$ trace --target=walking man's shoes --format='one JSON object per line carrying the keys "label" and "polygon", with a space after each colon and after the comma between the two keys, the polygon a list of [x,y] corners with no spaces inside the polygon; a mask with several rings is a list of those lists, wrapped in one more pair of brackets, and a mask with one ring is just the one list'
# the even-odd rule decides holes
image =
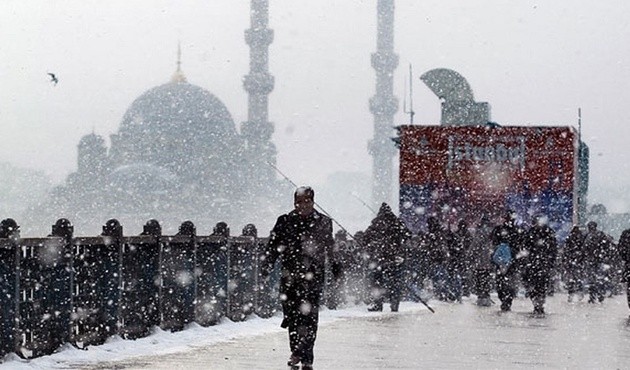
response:
{"label": "walking man's shoes", "polygon": [[289,370],[299,370],[300,357],[299,356],[291,355],[287,363]]}

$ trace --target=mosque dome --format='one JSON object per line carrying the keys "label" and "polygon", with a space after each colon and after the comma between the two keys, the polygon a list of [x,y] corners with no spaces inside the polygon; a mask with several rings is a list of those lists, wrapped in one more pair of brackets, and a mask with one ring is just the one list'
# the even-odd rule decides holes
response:
{"label": "mosque dome", "polygon": [[178,134],[184,132],[212,139],[236,135],[235,124],[229,112],[223,103],[215,96],[202,88],[186,82],[171,82],[149,89],[134,101],[124,115],[120,129],[120,133],[139,134],[153,134],[157,133],[161,135]]}
{"label": "mosque dome", "polygon": [[208,160],[215,162],[230,162],[229,158],[234,152],[240,141],[233,119],[224,104],[216,97],[205,89],[186,82],[182,75],[178,75],[170,82],[150,89],[135,99],[124,115],[118,134],[112,135],[111,152],[113,162],[122,165],[138,163],[148,163],[167,169],[180,176],[187,177],[185,173],[193,174],[208,168]]}

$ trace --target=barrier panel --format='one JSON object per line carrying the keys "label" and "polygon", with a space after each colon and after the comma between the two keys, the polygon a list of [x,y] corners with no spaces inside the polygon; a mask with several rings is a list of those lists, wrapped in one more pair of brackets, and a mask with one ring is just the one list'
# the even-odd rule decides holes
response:
{"label": "barrier panel", "polygon": [[228,292],[227,317],[233,321],[242,321],[249,315],[254,312],[255,300],[255,289],[257,280],[255,275],[256,271],[256,238],[249,236],[229,237],[228,246]]}
{"label": "barrier panel", "polygon": [[99,236],[74,238],[74,279],[73,292],[74,298],[71,340],[77,347],[83,348],[89,345],[103,344],[109,336],[117,333],[120,292],[120,245],[115,238]]}
{"label": "barrier panel", "polygon": [[228,243],[226,237],[216,236],[201,236],[197,238],[197,277],[196,275],[197,286],[195,310],[195,316],[196,322],[203,326],[215,325],[227,312],[228,288],[228,256],[227,249]]}
{"label": "barrier panel", "polygon": [[196,259],[195,252],[195,237],[186,235],[176,235],[162,238],[162,256],[160,269],[162,274],[161,297],[160,307],[161,315],[160,325],[163,330],[180,331],[187,324],[194,321],[194,306],[196,285],[195,272]]}
{"label": "barrier panel", "polygon": [[268,242],[268,238],[257,238],[255,257],[256,257],[256,288],[256,312],[259,317],[264,318],[272,317],[277,311],[281,309],[281,303],[279,299],[279,288],[281,271],[279,261],[276,262],[268,277],[264,279],[261,273],[261,267],[264,263],[265,255]]}
{"label": "barrier panel", "polygon": [[18,293],[16,277],[17,279],[18,248],[14,240],[2,238],[0,241],[0,357],[15,350],[15,339],[14,326],[16,314]]}
{"label": "barrier panel", "polygon": [[70,327],[70,314],[72,305],[71,286],[71,267],[72,256],[69,245],[64,238],[56,237],[19,239],[18,244],[19,272],[18,277],[17,318],[15,326],[17,354],[24,358],[35,357],[51,353],[67,340]]}
{"label": "barrier panel", "polygon": [[126,339],[135,339],[148,335],[152,326],[158,326],[160,322],[159,300],[161,279],[160,278],[160,257],[161,245],[157,236],[132,236],[123,238],[121,251],[122,255],[121,274],[121,292],[119,334]]}

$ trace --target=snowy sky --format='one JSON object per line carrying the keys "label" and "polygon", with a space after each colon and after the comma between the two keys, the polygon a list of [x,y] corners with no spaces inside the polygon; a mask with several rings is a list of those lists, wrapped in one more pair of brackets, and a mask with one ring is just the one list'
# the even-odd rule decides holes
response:
{"label": "snowy sky", "polygon": [[[247,97],[240,80],[248,71],[249,53],[242,34],[249,26],[249,0],[112,0],[105,3],[93,0],[7,0],[0,2],[0,127],[2,131],[1,159],[20,166],[45,170],[57,183],[76,168],[76,145],[82,136],[93,131],[107,138],[117,131],[123,115],[134,99],[151,87],[168,82],[175,69],[177,42],[181,41],[184,72],[190,82],[209,90],[225,103],[238,125],[247,118]],[[630,99],[630,22],[629,1],[546,0],[537,1],[481,0],[466,2],[454,0],[397,0],[396,9],[395,49],[401,60],[395,75],[395,92],[402,103],[409,62],[417,75],[439,66],[456,70],[468,80],[478,101],[490,102],[493,121],[506,125],[577,125],[577,108],[582,107],[584,140],[592,147],[590,202],[604,202],[610,211],[630,211],[630,194],[623,191],[630,186],[630,157],[627,147],[626,104]],[[270,117],[276,128],[273,139],[279,149],[278,166],[299,184],[319,184],[334,171],[370,171],[371,161],[366,148],[374,126],[367,102],[374,93],[375,74],[370,65],[370,54],[376,50],[376,0],[270,0],[270,26],[276,34],[270,49],[270,71],[277,82],[270,99]],[[414,89],[416,123],[439,123],[440,108],[438,99],[416,78]],[[61,81],[55,88],[46,73],[55,72]],[[400,111],[396,123],[408,122]]]}

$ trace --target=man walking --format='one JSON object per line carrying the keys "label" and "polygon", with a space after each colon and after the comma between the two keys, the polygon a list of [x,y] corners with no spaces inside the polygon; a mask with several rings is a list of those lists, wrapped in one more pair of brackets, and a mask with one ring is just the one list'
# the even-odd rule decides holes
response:
{"label": "man walking", "polygon": [[626,289],[628,306],[630,309],[630,229],[627,229],[622,232],[618,245],[620,257],[624,263],[623,278],[627,284]]}
{"label": "man walking", "polygon": [[280,294],[284,317],[281,326],[288,329],[291,354],[288,363],[289,369],[296,370],[301,362],[303,370],[311,370],[314,359],[313,351],[318,325],[318,310],[324,282],[326,260],[331,261],[334,276],[339,276],[339,262],[333,248],[332,220],[314,209],[314,190],[309,187],[299,187],[294,194],[294,210],[279,217],[271,233],[262,269],[263,278],[268,276],[278,258],[281,262],[281,273]]}
{"label": "man walking", "polygon": [[605,292],[606,266],[609,261],[611,239],[602,231],[597,229],[597,223],[591,220],[587,225],[587,232],[584,239],[585,261],[587,272],[589,299],[589,303],[603,302],[605,298]]}
{"label": "man walking", "polygon": [[395,215],[387,203],[382,203],[377,216],[372,220],[371,224],[365,232],[364,237],[370,256],[370,279],[371,305],[367,310],[372,311],[382,311],[385,297],[389,300],[391,312],[398,312],[401,296],[402,263],[405,261],[403,244],[411,237],[411,233],[401,220]]}
{"label": "man walking", "polygon": [[513,299],[516,295],[516,277],[518,269],[516,261],[517,254],[520,250],[520,243],[522,236],[522,230],[516,226],[516,215],[513,211],[509,210],[504,213],[503,223],[494,228],[492,234],[492,241],[496,252],[501,248],[506,248],[509,252],[509,257],[504,264],[498,264],[496,274],[496,283],[498,296],[501,302],[501,311],[510,311]]}
{"label": "man walking", "polygon": [[544,315],[544,305],[546,298],[549,278],[554,266],[555,258],[557,251],[557,242],[555,232],[547,223],[547,217],[538,214],[534,219],[533,224],[524,237],[523,245],[525,258],[522,264],[524,280],[530,289],[529,294],[534,306],[534,315],[540,316]]}

